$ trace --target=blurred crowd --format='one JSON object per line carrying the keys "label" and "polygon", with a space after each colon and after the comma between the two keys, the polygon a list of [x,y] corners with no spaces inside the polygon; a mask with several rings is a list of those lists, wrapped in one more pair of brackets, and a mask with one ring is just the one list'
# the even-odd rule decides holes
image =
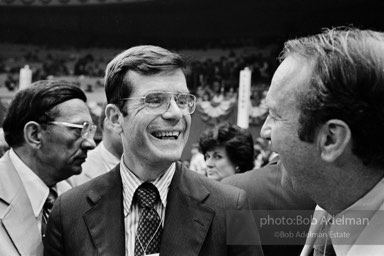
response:
{"label": "blurred crowd", "polygon": [[[192,92],[198,96],[203,101],[221,100],[220,96],[226,99],[236,98],[239,79],[239,72],[247,66],[252,72],[252,103],[257,106],[260,100],[262,94],[268,86],[273,72],[277,65],[276,56],[276,46],[272,46],[262,47],[253,47],[233,49],[189,50],[184,50],[184,55],[189,61],[189,67],[187,71],[187,76],[188,84]],[[61,49],[46,49],[33,46],[19,46],[10,51],[8,45],[0,46],[0,87],[6,86],[10,91],[15,90],[18,84],[20,69],[27,65],[29,66],[32,72],[32,81],[42,80],[51,77],[61,77],[65,76],[82,77],[103,77],[106,66],[105,63],[115,55],[117,51],[110,49],[91,49],[87,50]],[[91,87],[100,86],[101,85],[97,81]]]}
{"label": "blurred crowd", "polygon": [[[275,50],[273,46],[258,48],[253,47],[213,49],[195,50],[186,50],[182,53],[189,60],[189,64],[186,77],[191,91],[198,97],[198,105],[204,102],[212,108],[224,103],[232,106],[237,102],[239,78],[239,72],[247,66],[252,72],[251,91],[251,102],[253,107],[259,106],[269,85],[270,80],[277,63]],[[95,84],[87,84],[84,90],[90,92],[95,88],[103,86],[101,81],[108,61],[115,55],[117,51],[101,49],[76,50],[72,49],[52,49],[33,46],[0,46],[0,87],[5,87],[10,91],[16,90],[18,85],[20,68],[27,64],[32,72],[32,81],[50,78],[65,77],[74,77],[80,87],[81,79],[85,77],[92,77],[101,79],[87,80],[87,83],[93,82]],[[255,162],[257,167],[265,165],[269,155],[267,146],[255,140],[256,157]],[[251,109],[250,122],[259,117],[257,111]],[[98,114],[91,109],[93,119],[97,122]],[[101,134],[98,130],[96,139],[101,141]]]}

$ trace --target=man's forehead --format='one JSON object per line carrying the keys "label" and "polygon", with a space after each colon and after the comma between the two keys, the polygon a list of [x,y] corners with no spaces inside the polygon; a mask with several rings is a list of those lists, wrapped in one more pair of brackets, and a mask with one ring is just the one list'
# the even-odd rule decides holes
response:
{"label": "man's forehead", "polygon": [[173,70],[167,71],[157,73],[152,75],[142,75],[134,71],[128,71],[124,79],[129,79],[132,89],[131,95],[138,95],[142,96],[150,92],[161,91],[171,91],[177,93],[189,93],[186,81],[185,75],[181,69],[177,69]]}
{"label": "man's forehead", "polygon": [[71,99],[63,102],[57,105],[53,108],[50,110],[56,112],[56,118],[58,119],[62,118],[69,119],[80,119],[78,120],[88,119],[85,121],[89,121],[90,117],[91,117],[89,111],[87,104],[83,100],[75,98],[76,99]]}
{"label": "man's forehead", "polygon": [[266,100],[266,104],[273,105],[282,98],[286,99],[289,98],[294,99],[297,92],[303,90],[310,82],[312,72],[313,68],[313,63],[303,58],[296,55],[291,55],[286,58],[280,65],[274,74],[270,88],[267,94]]}
{"label": "man's forehead", "polygon": [[173,69],[160,71],[152,74],[142,74],[136,71],[132,70],[128,70],[125,75],[124,78],[134,83],[136,80],[143,79],[149,79],[156,78],[164,76],[165,77],[170,76],[181,73],[185,78],[185,75],[182,69],[180,68],[177,68]]}

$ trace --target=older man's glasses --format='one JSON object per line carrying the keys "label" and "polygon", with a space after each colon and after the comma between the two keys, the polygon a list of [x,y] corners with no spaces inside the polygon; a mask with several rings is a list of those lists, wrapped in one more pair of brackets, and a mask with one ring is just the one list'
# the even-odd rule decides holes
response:
{"label": "older man's glasses", "polygon": [[168,109],[170,105],[171,100],[174,99],[177,105],[180,109],[184,115],[190,115],[195,111],[196,107],[196,97],[191,94],[187,94],[168,92],[151,92],[142,97],[124,98],[120,100],[143,99],[144,104],[147,110],[152,113],[157,114],[161,114],[165,113]]}
{"label": "older man's glasses", "polygon": [[47,123],[50,124],[62,126],[66,127],[73,128],[81,129],[81,138],[86,139],[93,139],[95,135],[97,128],[97,126],[88,122],[84,122],[82,125],[78,124],[74,124],[65,122],[57,121],[52,121]]}

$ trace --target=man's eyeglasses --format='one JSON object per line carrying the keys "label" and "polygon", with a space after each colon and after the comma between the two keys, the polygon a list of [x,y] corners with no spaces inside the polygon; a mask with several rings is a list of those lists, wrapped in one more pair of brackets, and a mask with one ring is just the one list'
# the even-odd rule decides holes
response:
{"label": "man's eyeglasses", "polygon": [[144,99],[144,104],[148,111],[155,114],[162,114],[166,112],[169,108],[171,99],[173,98],[184,115],[190,115],[195,111],[196,107],[196,98],[193,94],[188,94],[168,92],[151,92],[142,97],[124,98],[120,99],[121,101],[133,99]]}
{"label": "man's eyeglasses", "polygon": [[65,122],[55,121],[50,121],[52,122],[48,122],[48,124],[60,125],[61,126],[73,128],[81,129],[81,137],[84,139],[93,139],[95,135],[97,128],[97,126],[88,122],[84,122],[82,125],[78,124],[74,124]]}

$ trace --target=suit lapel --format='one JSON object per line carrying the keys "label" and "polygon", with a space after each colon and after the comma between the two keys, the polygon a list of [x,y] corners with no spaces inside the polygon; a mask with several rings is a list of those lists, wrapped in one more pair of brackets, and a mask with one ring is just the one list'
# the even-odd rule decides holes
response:
{"label": "suit lapel", "polygon": [[180,163],[177,162],[176,171],[170,186],[167,199],[167,204],[165,221],[161,244],[160,255],[182,255],[187,256],[198,255],[204,242],[205,238],[213,219],[215,213],[210,209],[201,204],[209,195],[209,191],[203,186],[187,177],[185,172]]}
{"label": "suit lapel", "polygon": [[118,165],[101,179],[98,179],[99,183],[97,183],[93,190],[89,192],[88,197],[92,201],[91,209],[84,214],[84,219],[92,239],[99,254],[98,255],[125,255],[125,238],[124,227],[123,208],[122,187],[122,183],[120,175],[120,169]]}
{"label": "suit lapel", "polygon": [[0,213],[3,225],[10,237],[10,238],[21,255],[42,255],[43,248],[41,234],[38,228],[38,220],[35,216],[27,194],[22,184],[22,182],[9,158],[9,153],[8,151],[0,165],[0,167],[6,170],[0,178],[1,179],[0,186],[0,198],[5,202],[9,203],[8,207],[5,211]]}
{"label": "suit lapel", "polygon": [[3,224],[8,233],[18,250],[21,255],[42,255],[42,241],[41,234],[38,228],[38,221],[35,217],[31,207],[30,202],[22,186],[18,192],[12,203],[9,207],[3,218]]}

